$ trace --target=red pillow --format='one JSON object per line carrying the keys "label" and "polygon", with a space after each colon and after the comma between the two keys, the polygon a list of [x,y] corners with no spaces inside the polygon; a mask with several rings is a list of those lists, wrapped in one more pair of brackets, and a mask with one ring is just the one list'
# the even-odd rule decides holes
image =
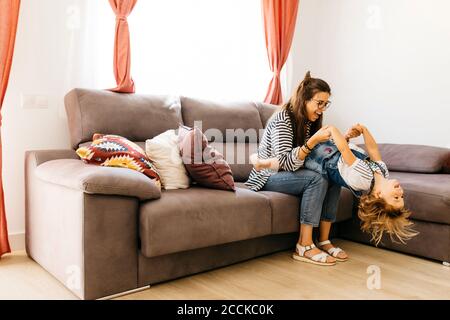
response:
{"label": "red pillow", "polygon": [[218,151],[208,144],[206,136],[196,126],[194,129],[184,126],[180,126],[178,133],[178,142],[183,162],[192,179],[199,184],[206,187],[217,189],[235,191],[235,186],[231,168]]}
{"label": "red pillow", "polygon": [[97,133],[93,135],[93,143],[88,147],[79,147],[76,152],[83,161],[90,164],[94,164],[102,166],[127,168],[138,171],[153,179],[156,184],[161,187],[160,177],[152,162],[145,153],[143,149],[136,144],[123,137],[115,135],[105,135]]}

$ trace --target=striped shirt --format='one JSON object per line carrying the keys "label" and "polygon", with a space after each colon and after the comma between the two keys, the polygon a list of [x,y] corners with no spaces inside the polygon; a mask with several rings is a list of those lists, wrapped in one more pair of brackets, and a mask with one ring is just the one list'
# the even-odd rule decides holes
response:
{"label": "striped shirt", "polygon": [[[293,127],[288,111],[282,110],[272,116],[267,125],[258,148],[258,157],[261,159],[266,159],[276,157],[279,164],[279,170],[290,171],[295,171],[304,165],[304,161],[297,158],[300,147],[293,148],[293,140],[294,136]],[[245,183],[251,190],[258,191],[263,188],[268,179],[273,172],[265,169],[257,171],[253,168],[250,173],[249,178]]]}
{"label": "striped shirt", "polygon": [[[369,191],[371,187],[372,180],[374,179],[374,171],[379,173],[387,179],[389,175],[388,169],[386,165],[383,161],[365,161],[357,158],[355,162],[350,166],[346,164],[341,156],[338,161],[338,169],[341,176],[348,186],[357,191]],[[367,154],[364,150],[360,148],[353,144],[349,144],[349,147],[354,150],[358,151],[362,153]],[[377,165],[377,164],[384,169],[384,174]]]}

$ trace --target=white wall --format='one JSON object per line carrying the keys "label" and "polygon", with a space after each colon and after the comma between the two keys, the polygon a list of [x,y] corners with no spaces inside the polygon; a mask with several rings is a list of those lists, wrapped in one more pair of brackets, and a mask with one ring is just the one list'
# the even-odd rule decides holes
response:
{"label": "white wall", "polygon": [[[13,63],[9,85],[3,108],[3,133],[4,180],[7,216],[10,235],[24,234],[24,178],[23,163],[25,150],[69,148],[69,138],[63,100],[64,95],[73,87],[110,88],[115,86],[112,67],[115,17],[107,0],[22,0]],[[206,98],[250,99],[259,96],[263,98],[271,77],[266,55],[260,7],[260,0],[252,0],[244,5],[238,0],[189,0],[173,0],[169,1],[139,1],[129,18],[132,41],[132,69],[138,93],[175,93]],[[48,100],[48,107],[41,109],[24,109],[21,105],[22,94],[31,95],[41,95]],[[19,236],[11,236],[11,242],[18,243]]]}
{"label": "white wall", "polygon": [[[70,148],[68,131],[63,102],[64,94],[72,87],[93,85],[95,79],[88,73],[90,61],[82,53],[84,49],[80,37],[87,31],[75,18],[79,16],[76,12],[84,9],[85,0],[22,0],[13,61],[8,89],[5,98],[2,112],[3,116],[2,136],[3,144],[3,179],[8,227],[10,235],[24,233],[24,154],[25,150]],[[48,107],[41,109],[25,109],[21,107],[21,94],[38,94],[48,97]],[[17,236],[10,239],[18,246]]]}
{"label": "white wall", "polygon": [[[450,11],[450,3],[444,0],[389,0],[379,1],[357,0],[300,0],[297,28],[290,59],[286,65],[292,69],[286,70],[288,82],[282,85],[293,89],[307,70],[329,82],[333,91],[333,106],[326,114],[326,122],[345,128],[355,122],[363,122],[371,128],[380,142],[416,143],[450,147],[448,127],[450,100],[447,90],[450,71],[450,23],[447,16]],[[114,79],[111,72],[92,73],[93,66],[99,63],[88,54],[93,50],[111,51],[111,56],[104,55],[102,65],[112,65],[112,34],[110,47],[94,48],[92,39],[98,36],[92,27],[97,21],[83,21],[85,5],[94,6],[92,1],[78,0],[22,0],[13,66],[3,108],[3,169],[7,216],[10,235],[24,232],[24,178],[23,163],[25,150],[69,148],[69,138],[63,105],[63,95],[73,87],[109,87],[104,83]],[[22,109],[21,104],[22,93],[46,95],[50,101],[47,109]],[[107,25],[113,25],[114,18],[110,18]]]}
{"label": "white wall", "polygon": [[326,113],[324,122],[335,125],[344,130],[353,123],[360,122],[368,125],[379,142],[421,144],[450,147],[450,97],[449,93],[450,79],[450,21],[448,17],[450,10],[450,2],[446,0],[338,0],[301,0],[296,31],[291,54],[293,59],[293,88],[301,81],[306,71],[311,70],[312,75],[326,80],[332,88],[332,106]]}

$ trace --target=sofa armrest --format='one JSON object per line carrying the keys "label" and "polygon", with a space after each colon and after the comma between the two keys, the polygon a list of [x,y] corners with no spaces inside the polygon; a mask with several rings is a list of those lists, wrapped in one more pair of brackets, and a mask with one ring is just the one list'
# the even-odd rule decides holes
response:
{"label": "sofa armrest", "polygon": [[55,149],[53,150],[34,150],[26,151],[25,155],[26,163],[31,164],[35,167],[45,162],[58,159],[79,159],[79,158],[75,151],[70,149]]}
{"label": "sofa armrest", "polygon": [[83,191],[84,193],[93,194],[114,195],[135,197],[141,200],[159,199],[161,195],[160,188],[150,178],[139,172],[131,169],[110,167],[103,167],[85,163],[81,160],[73,159],[59,159],[45,162],[36,168],[35,173],[38,178],[43,181],[77,190]]}
{"label": "sofa armrest", "polygon": [[[136,197],[98,194],[89,194],[79,188],[76,189],[45,181],[38,177],[36,173],[38,167],[58,160],[81,163],[74,150],[26,151],[25,168],[25,207],[26,251],[29,256],[60,281],[77,296],[83,299],[94,299],[137,288],[138,232],[139,201]],[[60,174],[60,167],[53,173]],[[65,172],[74,176],[75,172]]]}

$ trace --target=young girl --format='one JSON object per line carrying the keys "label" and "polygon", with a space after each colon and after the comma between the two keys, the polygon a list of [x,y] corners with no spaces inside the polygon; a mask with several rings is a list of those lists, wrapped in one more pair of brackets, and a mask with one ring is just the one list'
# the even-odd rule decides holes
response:
{"label": "young girl", "polygon": [[[381,159],[377,144],[368,129],[364,125],[356,124],[343,136],[338,129],[333,126],[325,126],[331,140],[319,144],[310,149],[307,142],[302,146],[302,150],[308,154],[305,160],[305,168],[313,170],[327,176],[329,180],[352,191],[355,196],[360,197],[358,215],[362,222],[362,230],[371,234],[372,240],[378,245],[385,231],[393,239],[394,234],[402,243],[418,234],[409,228],[413,224],[408,219],[411,212],[404,208],[403,190],[397,180],[389,178],[387,166]],[[259,159],[255,153],[250,159],[256,170],[266,169],[278,171],[279,166],[277,158]],[[353,144],[348,143],[349,139],[363,134],[368,156],[365,151]]]}

